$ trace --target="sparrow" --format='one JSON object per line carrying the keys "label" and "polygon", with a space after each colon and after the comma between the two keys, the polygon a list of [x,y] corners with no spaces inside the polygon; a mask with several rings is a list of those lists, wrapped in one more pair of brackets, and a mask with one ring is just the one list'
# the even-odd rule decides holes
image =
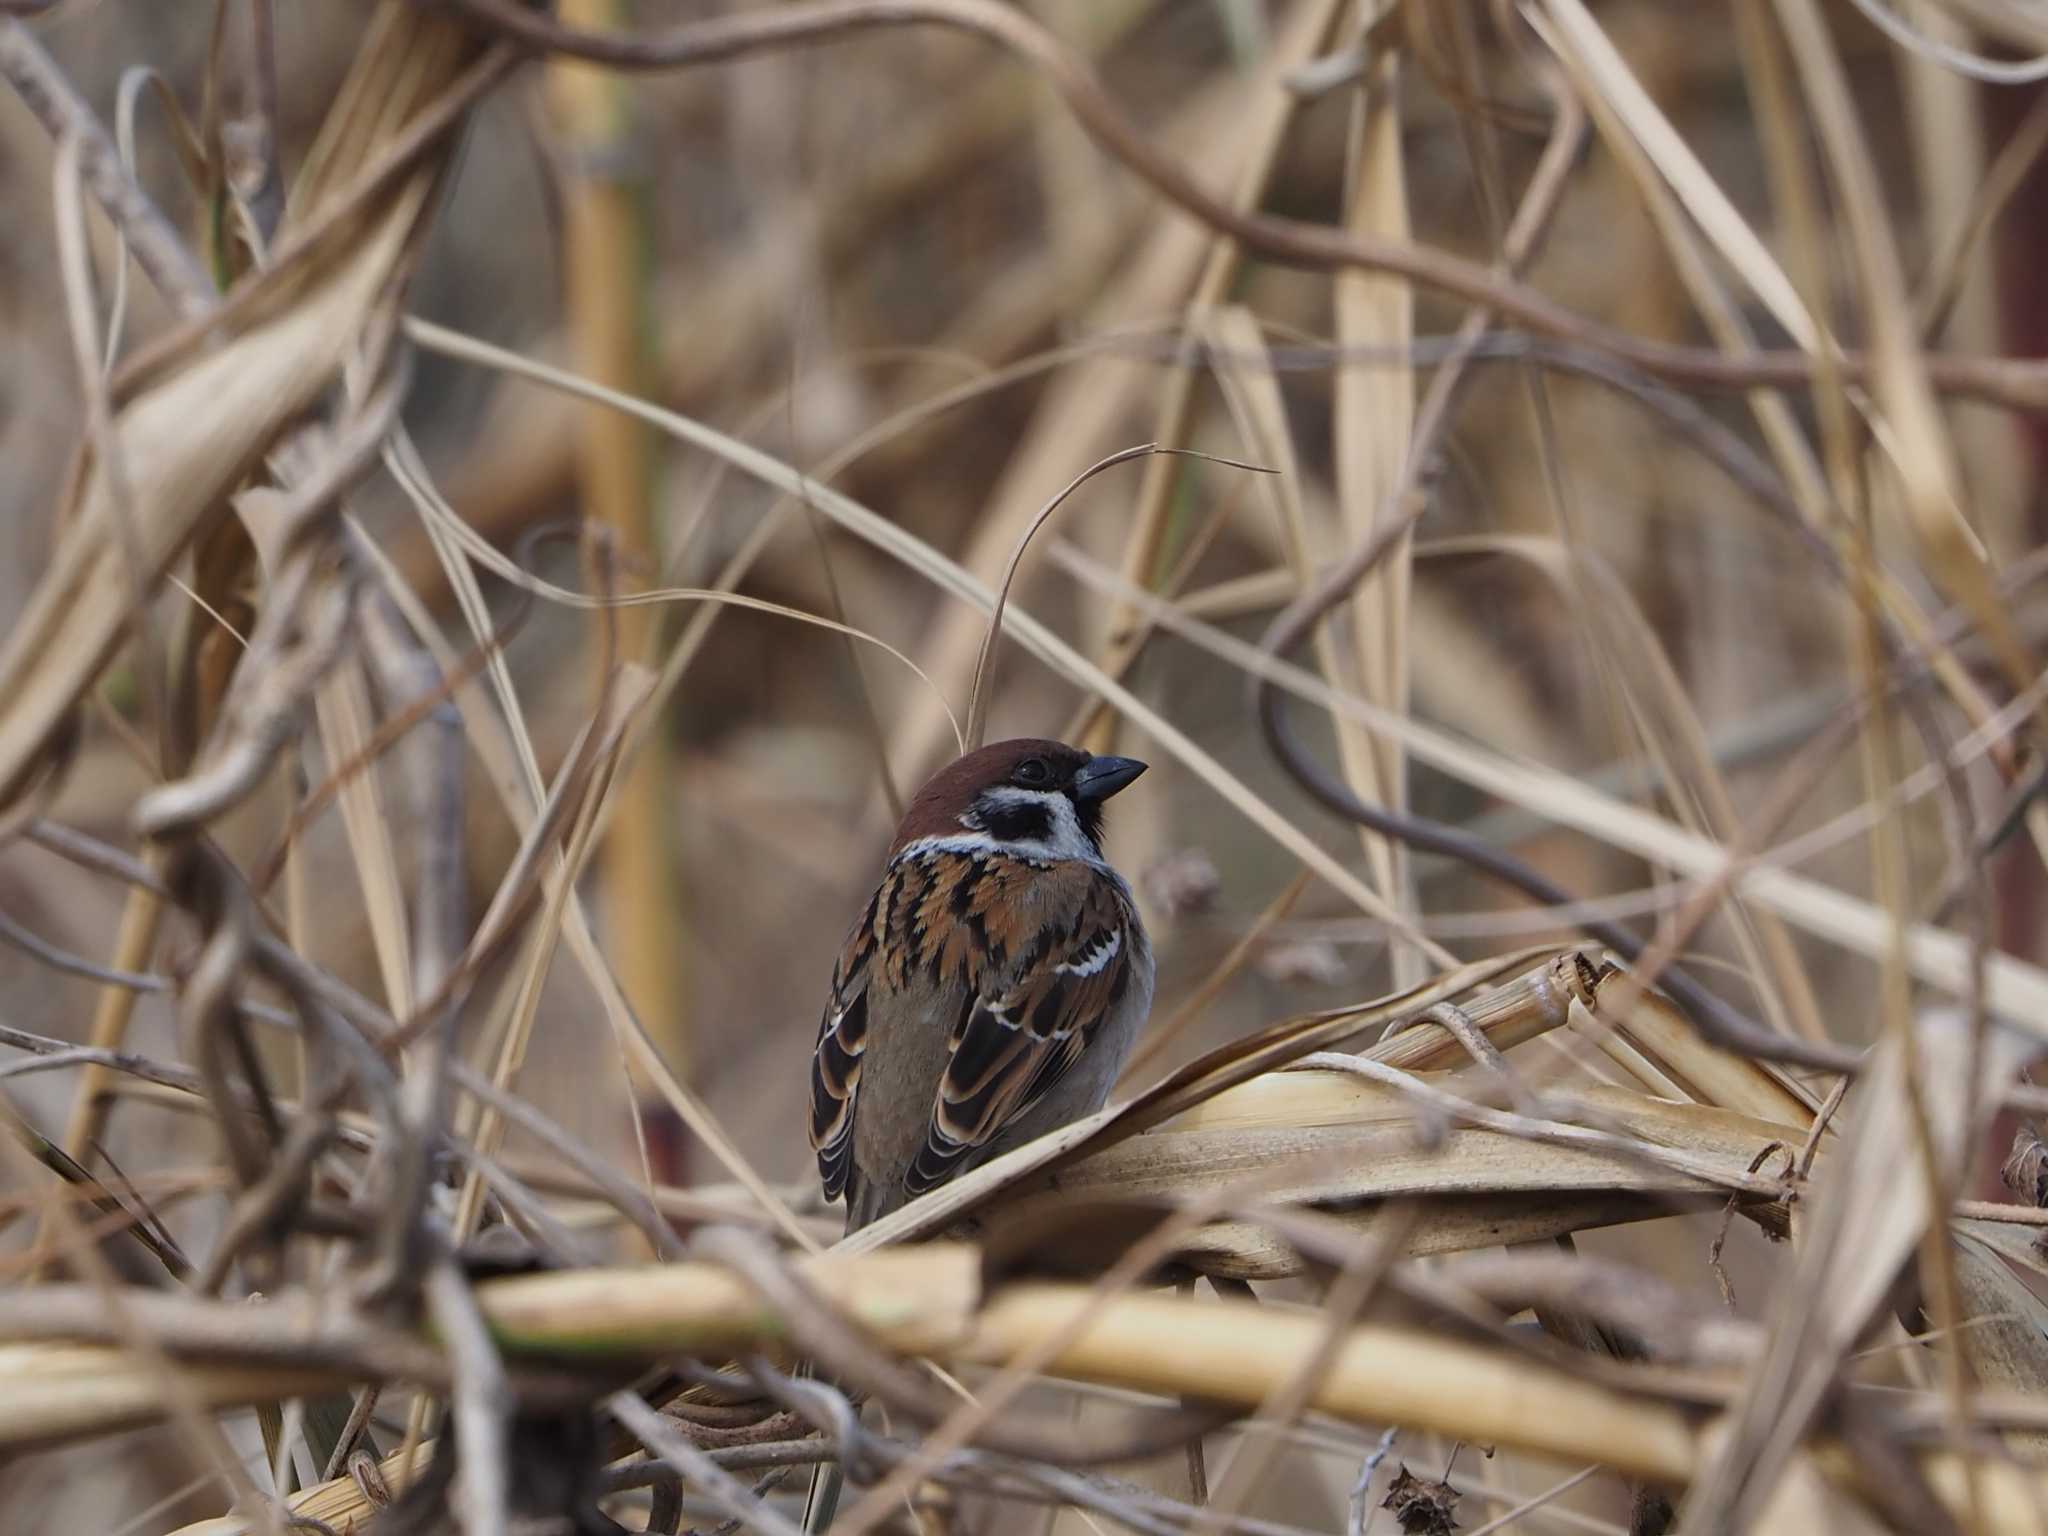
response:
{"label": "sparrow", "polygon": [[980,1163],[1092,1112],[1103,1104],[1151,1007],[1155,962],[1128,884],[1105,859],[1102,844],[1104,802],[1143,774],[1146,764],[1037,738],[991,744],[956,759],[925,784],[907,808],[878,887],[841,946],[812,1061],[810,1134],[827,1200],[845,1197],[849,1233]]}

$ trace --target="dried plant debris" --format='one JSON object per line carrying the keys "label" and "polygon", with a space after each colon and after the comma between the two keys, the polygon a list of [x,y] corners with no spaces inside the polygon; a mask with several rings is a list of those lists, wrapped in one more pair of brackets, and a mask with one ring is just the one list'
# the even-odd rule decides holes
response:
{"label": "dried plant debris", "polygon": [[1212,857],[1200,847],[1174,850],[1145,869],[1140,882],[1144,894],[1166,916],[1175,918],[1206,913],[1213,910],[1221,890],[1222,876]]}
{"label": "dried plant debris", "polygon": [[1668,1536],[1675,1526],[1677,1511],[1673,1499],[1662,1491],[1637,1483],[1631,1487],[1628,1536]]}
{"label": "dried plant debris", "polygon": [[2023,1124],[2015,1129],[2009,1153],[2000,1170],[2000,1179],[2019,1201],[2038,1207],[2048,1207],[2048,1146],[2031,1126]]}
{"label": "dried plant debris", "polygon": [[1289,939],[1260,946],[1254,964],[1260,975],[1272,982],[1286,986],[1335,986],[1343,981],[1348,973],[1344,958],[1335,944],[1316,939]]}
{"label": "dried plant debris", "polygon": [[[605,1428],[592,1407],[515,1414],[510,1421],[506,1444],[508,1529],[546,1536],[624,1536],[626,1528],[600,1510],[599,1501],[605,1491],[604,1469],[611,1456]],[[460,1452],[436,1450],[422,1477],[382,1510],[369,1527],[370,1536],[453,1536],[465,1530],[460,1508]],[[442,1445],[453,1448],[459,1443],[458,1426],[450,1422]]]}
{"label": "dried plant debris", "polygon": [[1403,1462],[1398,1467],[1380,1507],[1392,1512],[1405,1536],[1449,1536],[1461,1527],[1453,1514],[1461,1493],[1448,1480],[1433,1480],[1413,1474]]}

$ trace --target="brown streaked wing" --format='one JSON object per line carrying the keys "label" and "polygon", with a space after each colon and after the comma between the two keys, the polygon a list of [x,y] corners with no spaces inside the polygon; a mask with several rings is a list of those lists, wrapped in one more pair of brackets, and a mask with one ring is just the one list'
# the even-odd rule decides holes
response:
{"label": "brown streaked wing", "polygon": [[834,969],[830,1000],[822,1018],[812,1064],[810,1136],[827,1200],[837,1198],[845,1191],[851,1167],[853,1120],[867,1033],[867,986],[876,943],[876,919],[892,881],[885,878],[846,940]]}
{"label": "brown streaked wing", "polygon": [[1092,871],[1076,871],[1074,909],[1069,920],[1040,928],[1037,941],[1008,974],[986,977],[987,987],[956,1030],[924,1143],[905,1180],[913,1196],[944,1182],[970,1153],[987,1144],[1041,1099],[1084,1052],[1097,1027],[1120,1003],[1131,975],[1133,919],[1116,884]]}

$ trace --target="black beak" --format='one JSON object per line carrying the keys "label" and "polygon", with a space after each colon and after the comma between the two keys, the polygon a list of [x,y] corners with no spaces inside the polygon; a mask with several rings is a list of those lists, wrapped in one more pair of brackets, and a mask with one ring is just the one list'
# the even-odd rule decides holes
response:
{"label": "black beak", "polygon": [[1146,771],[1148,764],[1135,759],[1113,756],[1094,756],[1075,773],[1072,792],[1082,801],[1104,801],[1126,787]]}

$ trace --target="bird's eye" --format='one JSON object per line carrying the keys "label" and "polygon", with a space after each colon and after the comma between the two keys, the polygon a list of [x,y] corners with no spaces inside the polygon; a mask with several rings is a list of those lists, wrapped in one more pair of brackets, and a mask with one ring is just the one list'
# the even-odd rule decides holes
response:
{"label": "bird's eye", "polygon": [[1019,784],[1029,786],[1041,786],[1049,782],[1051,775],[1050,767],[1043,758],[1027,758],[1014,770],[1013,779]]}

